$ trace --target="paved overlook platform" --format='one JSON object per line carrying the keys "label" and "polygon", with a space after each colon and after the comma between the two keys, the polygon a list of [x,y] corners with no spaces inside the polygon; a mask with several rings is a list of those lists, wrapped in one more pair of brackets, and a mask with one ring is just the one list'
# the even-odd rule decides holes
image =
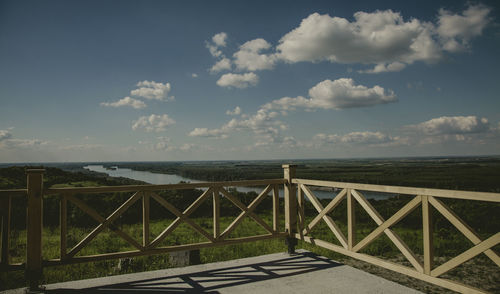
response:
{"label": "paved overlook platform", "polygon": [[[131,274],[68,282],[46,285],[46,293],[260,293],[350,293],[422,293],[415,290],[384,279],[304,250],[298,250],[295,255],[289,255],[285,253],[279,253],[215,263]],[[24,293],[23,289],[9,290],[5,293]]]}

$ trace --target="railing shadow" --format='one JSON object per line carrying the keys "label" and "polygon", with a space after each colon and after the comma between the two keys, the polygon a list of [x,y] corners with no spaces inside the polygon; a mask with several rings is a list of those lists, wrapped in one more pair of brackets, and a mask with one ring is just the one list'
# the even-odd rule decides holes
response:
{"label": "railing shadow", "polygon": [[123,283],[118,283],[95,287],[91,287],[83,289],[62,289],[46,290],[45,293],[112,293],[116,292],[125,293],[212,293],[218,293],[218,289],[253,283],[286,277],[300,275],[343,265],[309,252],[305,252],[276,260],[266,262],[221,268],[185,274],[170,276],[164,276],[148,279],[136,280]]}

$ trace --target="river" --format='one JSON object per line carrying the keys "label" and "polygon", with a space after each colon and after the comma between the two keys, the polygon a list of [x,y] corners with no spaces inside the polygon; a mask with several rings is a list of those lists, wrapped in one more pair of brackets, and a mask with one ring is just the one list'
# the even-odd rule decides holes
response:
{"label": "river", "polygon": [[[176,184],[182,181],[183,182],[198,183],[202,181],[192,179],[173,174],[168,174],[154,173],[147,171],[138,171],[126,168],[113,167],[112,169],[107,169],[102,166],[104,165],[88,165],[83,167],[83,168],[94,172],[105,173],[113,177],[122,177],[141,181],[156,185],[171,184]],[[314,194],[320,199],[331,199],[337,192],[330,191],[314,190]],[[364,191],[363,193],[366,198],[377,199],[386,199],[392,196],[387,194]],[[261,187],[237,187],[237,190],[241,192],[250,192],[252,191],[258,193],[262,192],[263,188]],[[280,196],[283,197],[283,189],[279,189]]]}

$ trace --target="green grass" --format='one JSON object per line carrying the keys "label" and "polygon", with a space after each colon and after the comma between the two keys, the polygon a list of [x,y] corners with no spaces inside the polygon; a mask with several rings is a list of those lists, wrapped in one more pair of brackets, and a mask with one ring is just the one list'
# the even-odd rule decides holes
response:
{"label": "green grass", "polygon": [[[44,267],[43,283],[51,283],[128,273],[161,269],[172,267],[167,254],[133,258],[125,267],[117,268],[118,260],[112,260],[60,266]],[[272,239],[246,243],[201,249],[200,258],[202,263],[207,263],[235,259],[285,251],[286,247],[282,239]],[[77,256],[91,255],[132,250],[136,249],[111,231],[105,230],[87,245]],[[192,229],[188,225],[183,223],[176,228],[171,234],[167,236],[160,246],[169,246],[205,242],[209,241],[204,237]],[[43,234],[43,256],[44,260],[59,258],[60,253],[60,236],[58,227],[45,227]],[[11,263],[25,262],[26,236],[26,231],[13,231],[11,242]],[[26,283],[23,272],[18,271],[0,272],[0,290],[24,287]],[[245,218],[231,234],[229,238],[252,236],[266,233],[264,229],[251,219]],[[73,246],[92,230],[92,228],[69,228],[68,233],[68,249]],[[120,228],[140,243],[142,238],[142,223],[132,225],[124,225]],[[171,223],[172,218],[159,221],[151,222],[150,227],[151,235],[149,239],[153,239]],[[192,220],[210,233],[212,229],[212,218],[193,218]],[[221,232],[233,221],[234,217],[221,217]],[[267,224],[272,224],[271,215],[260,215]]]}

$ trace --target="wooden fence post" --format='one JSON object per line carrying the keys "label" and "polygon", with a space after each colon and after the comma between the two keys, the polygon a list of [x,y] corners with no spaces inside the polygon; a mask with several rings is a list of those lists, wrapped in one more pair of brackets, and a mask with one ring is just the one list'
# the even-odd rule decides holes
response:
{"label": "wooden fence post", "polygon": [[1,229],[0,227],[1,233],[1,238],[0,242],[1,246],[0,262],[0,266],[8,266],[10,262],[9,258],[10,230],[11,208],[11,196],[0,197],[0,207]]}
{"label": "wooden fence post", "polygon": [[287,182],[284,184],[285,212],[285,230],[288,234],[286,239],[286,243],[288,246],[288,253],[292,255],[295,251],[295,246],[297,243],[297,239],[295,238],[295,234],[297,231],[297,208],[296,189],[296,185],[292,184],[292,179],[295,178],[296,165],[286,164],[282,166],[284,170],[284,178]]}
{"label": "wooden fence post", "polygon": [[29,291],[36,291],[39,287],[42,275],[42,247],[43,211],[43,177],[44,169],[26,169],[27,179],[27,193],[28,197],[27,210],[27,240],[26,263],[26,277],[29,283]]}

